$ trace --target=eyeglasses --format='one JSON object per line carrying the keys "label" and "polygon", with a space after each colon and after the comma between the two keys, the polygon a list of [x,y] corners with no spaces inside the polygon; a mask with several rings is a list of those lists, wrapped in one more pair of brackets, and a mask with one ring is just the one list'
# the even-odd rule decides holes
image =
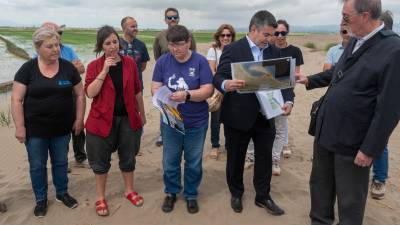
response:
{"label": "eyeglasses", "polygon": [[59,30],[61,31],[57,31],[57,33],[61,36],[63,33],[63,31]]}
{"label": "eyeglasses", "polygon": [[283,37],[287,36],[288,32],[286,31],[280,31],[282,32],[276,31],[274,34],[274,36],[279,37],[281,35]]}
{"label": "eyeglasses", "polygon": [[348,34],[348,31],[346,30],[342,30],[341,33],[345,35],[346,34]]}
{"label": "eyeglasses", "polygon": [[228,38],[232,36],[232,34],[220,34],[220,37],[228,37]]}
{"label": "eyeglasses", "polygon": [[178,20],[179,18],[179,16],[177,15],[173,15],[175,16],[166,16],[164,17],[168,20]]}

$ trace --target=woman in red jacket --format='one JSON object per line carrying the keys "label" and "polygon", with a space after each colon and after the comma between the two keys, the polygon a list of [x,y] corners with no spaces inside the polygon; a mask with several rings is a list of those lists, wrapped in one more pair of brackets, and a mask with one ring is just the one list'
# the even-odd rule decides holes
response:
{"label": "woman in red jacket", "polygon": [[119,160],[119,166],[124,180],[125,188],[125,196],[134,206],[141,206],[143,203],[143,199],[133,188],[133,178],[135,166],[135,157],[140,147],[140,139],[143,125],[146,123],[143,101],[141,84],[138,77],[137,66],[132,58],[119,55],[120,46],[117,32],[111,26],[102,26],[97,33],[97,40],[95,51],[98,54],[105,52],[102,56],[94,60],[88,65],[85,83],[85,90],[86,94],[89,98],[93,98],[89,115],[85,125],[87,133],[87,147],[88,160],[91,167],[95,174],[97,195],[96,208],[97,214],[101,216],[107,216],[109,212],[105,198],[105,191],[107,175],[111,165],[110,162],[112,153],[118,150]]}

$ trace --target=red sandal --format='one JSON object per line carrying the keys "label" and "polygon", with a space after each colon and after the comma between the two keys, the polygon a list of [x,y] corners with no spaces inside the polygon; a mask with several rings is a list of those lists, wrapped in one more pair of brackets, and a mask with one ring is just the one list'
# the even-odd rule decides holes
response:
{"label": "red sandal", "polygon": [[134,206],[138,207],[142,206],[144,202],[142,197],[136,192],[133,192],[129,193],[126,197]]}
{"label": "red sandal", "polygon": [[106,201],[105,199],[101,199],[101,200],[96,201],[95,205],[96,207],[96,211],[97,215],[102,216],[108,216],[109,214],[108,206]]}

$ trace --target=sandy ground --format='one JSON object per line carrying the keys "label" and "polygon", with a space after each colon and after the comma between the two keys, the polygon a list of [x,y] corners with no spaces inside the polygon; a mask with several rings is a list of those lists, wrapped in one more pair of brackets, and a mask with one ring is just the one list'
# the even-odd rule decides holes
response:
{"label": "sandy ground", "polygon": [[[107,185],[107,198],[111,213],[110,217],[102,218],[95,214],[94,205],[96,197],[94,175],[90,169],[76,166],[70,152],[70,160],[72,171],[69,176],[69,192],[79,200],[78,208],[71,210],[56,202],[51,176],[49,171],[49,209],[45,218],[39,220],[33,216],[34,198],[29,177],[29,167],[25,148],[14,139],[14,127],[0,127],[0,199],[8,205],[8,212],[0,215],[0,224],[9,225],[21,224],[96,225],[110,224],[177,225],[183,224],[198,225],[224,225],[263,224],[290,225],[309,224],[308,214],[310,206],[308,181],[311,167],[312,137],[307,134],[310,104],[326,91],[324,89],[306,92],[303,86],[296,87],[295,107],[290,118],[290,146],[293,151],[292,158],[282,160],[282,175],[272,179],[272,196],[278,204],[285,209],[286,214],[279,217],[272,216],[262,209],[254,205],[255,192],[252,183],[253,169],[246,169],[244,176],[245,186],[244,209],[241,214],[234,213],[230,207],[230,196],[225,179],[226,154],[222,155],[218,161],[212,160],[207,157],[210,150],[210,139],[207,135],[203,161],[203,178],[199,191],[200,213],[192,215],[187,212],[185,202],[180,195],[172,213],[164,214],[160,208],[164,197],[163,190],[161,157],[162,149],[154,145],[159,132],[159,115],[156,109],[151,105],[150,84],[154,61],[151,60],[144,74],[145,86],[144,93],[147,121],[142,142],[142,156],[137,156],[137,169],[135,175],[135,188],[146,199],[142,208],[134,208],[124,197],[123,183],[118,167],[118,161],[115,154]],[[400,195],[399,180],[400,176],[399,153],[395,150],[400,148],[400,132],[397,127],[390,140],[390,177],[387,183],[387,194],[385,199],[379,201],[368,198],[364,225],[400,225]],[[327,43],[339,41],[338,36],[334,35],[291,36],[289,42],[302,48],[305,64],[302,68],[304,74],[319,72],[323,64],[325,52],[321,50],[316,51],[302,47],[305,42],[312,41],[322,50]],[[9,96],[2,95],[0,99],[0,110],[7,110],[9,102]],[[205,54],[209,46],[208,44],[199,45],[200,53]]]}

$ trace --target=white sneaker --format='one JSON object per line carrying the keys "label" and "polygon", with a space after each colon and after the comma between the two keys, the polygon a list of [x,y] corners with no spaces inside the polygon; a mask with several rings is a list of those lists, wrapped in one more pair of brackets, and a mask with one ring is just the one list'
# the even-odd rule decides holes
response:
{"label": "white sneaker", "polygon": [[284,158],[290,158],[290,157],[292,153],[291,149],[287,146],[284,146],[282,151]]}
{"label": "white sneaker", "polygon": [[373,180],[371,184],[371,190],[370,188],[371,193],[371,197],[378,200],[383,199],[386,191],[386,186],[384,182],[376,181],[378,180]]}
{"label": "white sneaker", "polygon": [[281,172],[281,169],[278,162],[273,162],[272,169],[272,175],[279,176]]}

